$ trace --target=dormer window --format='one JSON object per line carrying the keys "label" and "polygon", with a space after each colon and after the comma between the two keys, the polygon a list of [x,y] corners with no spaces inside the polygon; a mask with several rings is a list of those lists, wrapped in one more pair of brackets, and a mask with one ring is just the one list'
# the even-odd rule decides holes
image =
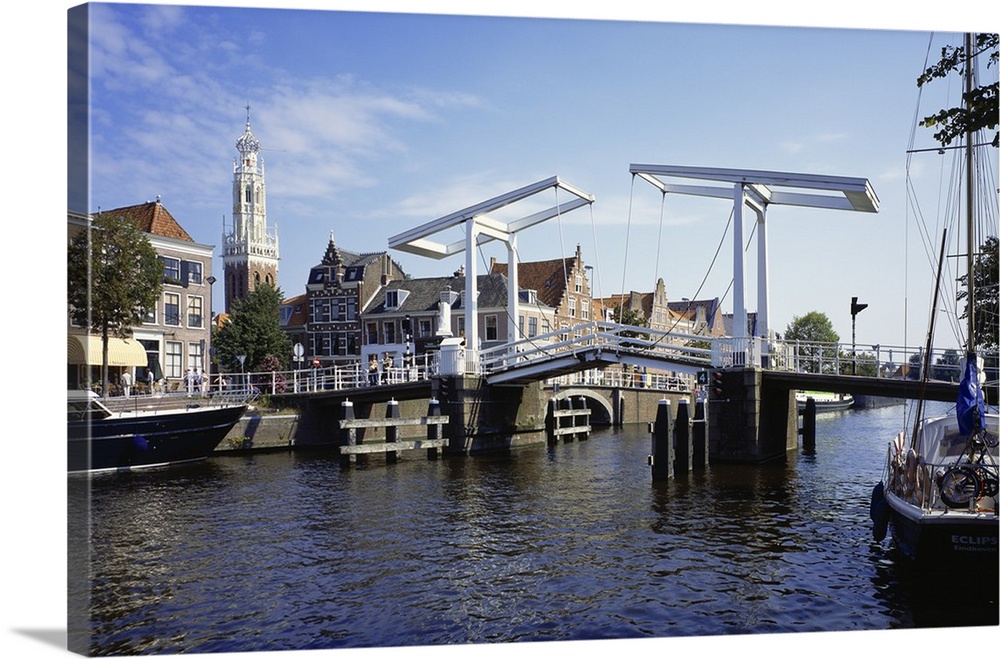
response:
{"label": "dormer window", "polygon": [[398,289],[394,290],[387,290],[385,296],[385,307],[387,310],[392,309],[398,309],[403,304],[409,293],[408,291]]}

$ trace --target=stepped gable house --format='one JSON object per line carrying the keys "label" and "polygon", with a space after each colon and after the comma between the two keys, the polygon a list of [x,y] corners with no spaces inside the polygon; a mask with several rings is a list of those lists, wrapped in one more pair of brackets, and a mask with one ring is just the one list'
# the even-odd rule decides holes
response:
{"label": "stepped gable house", "polygon": [[[572,326],[591,321],[593,314],[593,300],[589,281],[586,275],[586,267],[582,258],[580,246],[577,245],[575,256],[562,259],[519,263],[517,271],[519,289],[523,291],[533,291],[538,301],[554,309],[555,315],[555,329],[565,330]],[[490,272],[507,276],[508,265],[491,258]]]}
{"label": "stepped gable house", "polygon": [[372,301],[381,287],[392,281],[404,279],[406,275],[398,264],[385,252],[359,254],[337,247],[332,231],[326,251],[320,263],[311,268],[305,294],[286,300],[280,313],[283,327],[294,343],[302,343],[308,366],[318,359],[320,367],[357,361],[361,355],[362,337],[361,310]]}

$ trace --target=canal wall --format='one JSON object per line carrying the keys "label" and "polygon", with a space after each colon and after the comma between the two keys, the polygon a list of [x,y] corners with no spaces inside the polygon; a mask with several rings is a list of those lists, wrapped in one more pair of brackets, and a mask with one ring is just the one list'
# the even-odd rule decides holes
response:
{"label": "canal wall", "polygon": [[[483,378],[472,376],[458,376],[435,381],[430,394],[440,401],[441,414],[450,416],[442,436],[451,439],[447,452],[462,454],[500,452],[547,441],[547,419],[550,398],[583,397],[596,422],[616,425],[645,424],[655,419],[659,400],[667,397],[675,411],[680,398],[690,398],[690,394],[642,389],[583,387],[561,388],[535,383],[524,386],[488,386]],[[273,396],[269,402],[273,407],[252,409],[234,427],[215,450],[220,453],[338,446],[346,443],[338,425],[344,400],[351,400],[355,419],[385,419],[389,403],[381,400],[350,399],[346,394],[342,399],[321,401],[303,396]],[[400,419],[427,416],[430,395],[398,401]],[[355,431],[358,443],[385,441],[385,428],[360,428]],[[403,430],[398,439],[413,439],[409,434],[425,433],[427,428],[417,426]]]}

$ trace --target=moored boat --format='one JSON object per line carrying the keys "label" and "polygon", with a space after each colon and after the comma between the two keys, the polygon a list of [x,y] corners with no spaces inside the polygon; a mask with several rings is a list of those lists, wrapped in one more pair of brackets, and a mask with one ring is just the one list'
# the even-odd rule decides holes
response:
{"label": "moored boat", "polygon": [[[870,507],[875,539],[881,541],[890,529],[894,546],[905,559],[925,573],[954,571],[975,579],[996,579],[1000,559],[998,540],[998,438],[1000,434],[1000,415],[988,410],[983,388],[985,381],[983,359],[977,352],[978,342],[977,322],[996,322],[980,318],[976,300],[976,184],[973,131],[969,128],[965,134],[964,157],[967,200],[965,228],[967,245],[965,294],[955,297],[968,299],[964,337],[965,363],[953,414],[924,416],[924,400],[917,399],[913,428],[901,431],[889,445],[883,480],[873,488]],[[928,377],[947,241],[947,229],[942,237],[928,333],[920,373],[924,382]],[[971,79],[974,60],[972,35],[966,35],[964,50],[965,99],[971,98]],[[995,183],[983,189],[982,200],[996,204]]]}
{"label": "moored boat", "polygon": [[998,414],[985,414],[983,428],[974,434],[964,433],[957,417],[945,416],[927,418],[921,422],[911,439],[905,430],[895,438],[889,450],[885,481],[876,486],[872,502],[872,516],[876,526],[875,537],[880,540],[886,534],[886,524],[890,525],[894,546],[909,561],[928,567],[958,566],[963,570],[996,570],[998,565],[997,466],[997,438],[1000,433]]}
{"label": "moored boat", "polygon": [[812,398],[815,403],[817,413],[846,410],[851,408],[854,404],[854,397],[850,394],[842,394],[822,392],[796,392],[796,399],[797,407],[800,412],[804,410],[808,399]]}
{"label": "moored boat", "polygon": [[69,473],[84,472],[117,471],[165,466],[205,460],[245,413],[252,399],[241,392],[224,392],[201,398],[189,398],[185,396],[141,396],[104,401],[92,391],[69,391],[68,396],[68,467]]}

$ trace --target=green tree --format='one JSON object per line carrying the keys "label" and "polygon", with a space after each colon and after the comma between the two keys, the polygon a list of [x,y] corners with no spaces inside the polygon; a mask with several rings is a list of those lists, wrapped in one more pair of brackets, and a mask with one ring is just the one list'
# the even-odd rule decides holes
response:
{"label": "green tree", "polygon": [[[278,322],[279,307],[283,298],[280,288],[264,283],[246,297],[235,301],[228,321],[215,331],[213,338],[217,361],[222,370],[233,371],[241,370],[237,355],[246,355],[242,370],[249,371],[260,370],[265,363],[272,367],[284,368],[291,353],[291,341],[281,329]],[[264,361],[270,356],[277,360]]]}
{"label": "green tree", "polygon": [[[976,346],[986,350],[996,350],[1000,341],[998,334],[998,319],[1000,319],[1000,304],[998,304],[1000,268],[1000,242],[996,236],[990,236],[984,241],[975,260],[975,334]],[[967,283],[969,275],[965,274],[960,277],[961,287],[957,295],[958,301],[967,300],[968,296]],[[969,306],[967,301],[961,318],[968,318]]]}
{"label": "green tree", "polygon": [[832,323],[826,315],[820,312],[813,311],[801,316],[795,316],[786,328],[785,337],[786,342],[797,342],[801,344],[798,351],[800,367],[809,372],[820,372],[821,365],[823,371],[829,371],[834,368],[834,364],[838,353],[836,345],[839,341],[839,335],[833,330]]}
{"label": "green tree", "polygon": [[[963,102],[960,107],[944,108],[920,121],[921,126],[940,129],[933,135],[943,146],[947,146],[955,139],[965,135],[968,130],[996,129],[998,124],[998,82],[972,88],[970,93],[963,92]],[[957,47],[947,46],[942,48],[940,60],[922,73],[916,81],[919,88],[935,79],[944,78],[953,72],[965,72],[966,53],[965,45]],[[973,56],[988,52],[987,67],[997,66],[998,59],[998,34],[975,34],[972,46]],[[1000,146],[1000,133],[995,133],[991,143],[995,147]]]}
{"label": "green tree", "polygon": [[960,370],[961,358],[958,351],[954,349],[946,349],[942,356],[937,359],[934,366],[930,370],[931,376],[937,380],[955,382],[959,381],[961,373]]}
{"label": "green tree", "polygon": [[150,309],[154,309],[162,291],[163,281],[163,267],[145,234],[133,222],[104,213],[93,217],[89,226],[74,237],[68,248],[68,295],[69,313],[73,322],[91,332],[100,333],[102,340],[102,357],[101,368],[102,390],[107,396],[108,370],[108,343],[110,337],[126,338],[132,335],[132,327],[142,323]]}

